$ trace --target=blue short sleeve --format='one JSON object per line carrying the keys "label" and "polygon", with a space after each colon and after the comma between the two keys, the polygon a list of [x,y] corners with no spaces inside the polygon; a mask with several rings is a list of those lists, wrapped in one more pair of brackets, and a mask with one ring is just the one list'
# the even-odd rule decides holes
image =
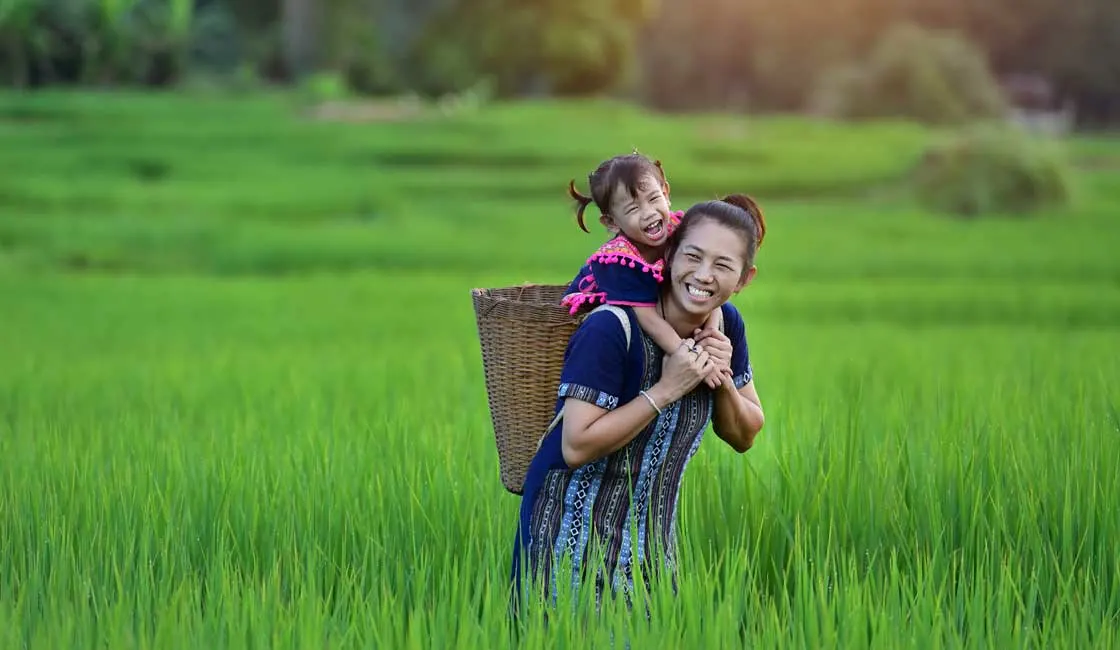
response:
{"label": "blue short sleeve", "polygon": [[753,380],[753,370],[749,356],[749,348],[746,337],[745,324],[739,311],[729,303],[725,303],[723,307],[724,333],[730,340],[733,350],[731,364],[733,379],[736,388],[741,388]]}
{"label": "blue short sleeve", "polygon": [[583,289],[583,285],[587,280],[584,279],[592,277],[592,273],[590,265],[584,264],[569,285],[565,295],[579,294]]}
{"label": "blue short sleeve", "polygon": [[616,315],[606,310],[592,314],[583,322],[570,339],[565,355],[558,393],[559,398],[576,398],[608,410],[616,409],[625,386],[625,369],[627,365],[627,341],[623,328]]}
{"label": "blue short sleeve", "polygon": [[598,290],[605,294],[605,302],[609,304],[631,306],[656,306],[659,295],[659,284],[654,274],[640,266],[632,267],[624,263],[604,263],[593,261],[590,265]]}

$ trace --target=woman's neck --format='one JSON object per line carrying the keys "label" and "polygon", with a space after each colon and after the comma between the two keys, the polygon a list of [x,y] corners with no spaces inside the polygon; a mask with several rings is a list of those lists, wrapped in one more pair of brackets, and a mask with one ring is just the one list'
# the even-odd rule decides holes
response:
{"label": "woman's neck", "polygon": [[658,312],[682,338],[690,338],[697,329],[701,328],[707,319],[707,315],[694,315],[683,310],[672,300],[667,297],[666,292],[661,295]]}

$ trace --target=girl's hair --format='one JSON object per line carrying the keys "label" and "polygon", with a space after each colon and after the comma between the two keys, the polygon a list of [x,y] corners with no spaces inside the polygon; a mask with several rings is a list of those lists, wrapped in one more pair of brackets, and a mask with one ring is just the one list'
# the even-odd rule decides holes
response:
{"label": "girl's hair", "polygon": [[705,220],[712,220],[740,234],[746,249],[745,272],[754,265],[754,258],[764,239],[766,228],[762,210],[752,198],[743,194],[731,194],[720,200],[714,200],[692,205],[682,218],[681,224],[672,235],[667,243],[665,259],[670,261],[689,230]]}
{"label": "girl's hair", "polygon": [[616,188],[620,182],[634,198],[641,189],[641,179],[647,174],[660,179],[667,196],[669,187],[660,160],[652,160],[636,152],[631,154],[616,156],[604,162],[588,176],[589,182],[590,196],[583,196],[575,187],[573,179],[570,183],[568,190],[570,196],[576,201],[577,207],[576,215],[578,224],[584,232],[589,232],[584,221],[584,212],[588,205],[594,202],[602,215],[609,214],[610,205]]}

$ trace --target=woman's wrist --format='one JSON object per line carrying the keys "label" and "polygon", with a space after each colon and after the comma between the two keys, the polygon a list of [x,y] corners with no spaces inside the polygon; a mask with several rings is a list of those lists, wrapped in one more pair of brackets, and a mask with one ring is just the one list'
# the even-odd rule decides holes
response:
{"label": "woman's wrist", "polygon": [[670,404],[677,399],[667,387],[660,382],[658,382],[644,392],[657,408],[663,411]]}
{"label": "woman's wrist", "polygon": [[723,381],[719,388],[720,391],[730,395],[734,395],[739,396],[738,388],[736,387],[733,376],[729,373],[723,373]]}

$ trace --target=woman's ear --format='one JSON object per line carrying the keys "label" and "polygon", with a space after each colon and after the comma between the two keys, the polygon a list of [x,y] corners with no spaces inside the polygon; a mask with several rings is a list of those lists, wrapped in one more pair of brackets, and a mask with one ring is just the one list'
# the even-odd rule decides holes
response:
{"label": "woman's ear", "polygon": [[740,291],[751,283],[757,274],[757,266],[751,266],[741,277],[739,282],[733,292],[733,295],[737,295]]}

